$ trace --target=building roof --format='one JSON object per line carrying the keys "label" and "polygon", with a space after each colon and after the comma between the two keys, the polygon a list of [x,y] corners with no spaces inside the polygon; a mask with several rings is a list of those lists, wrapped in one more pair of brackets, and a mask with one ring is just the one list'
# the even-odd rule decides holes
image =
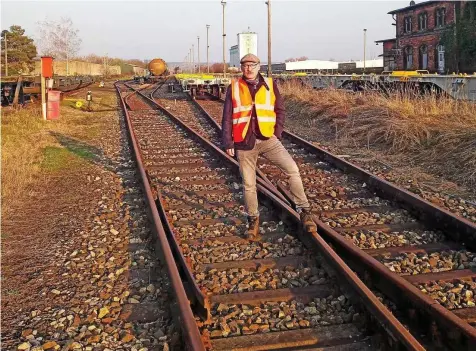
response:
{"label": "building roof", "polygon": [[393,39],[384,39],[375,41],[375,43],[380,43],[392,41],[396,41],[396,38],[391,38]]}
{"label": "building roof", "polygon": [[405,11],[413,10],[420,7],[438,3],[451,2],[449,1],[424,1],[414,5],[410,5],[406,7],[398,9],[388,12],[388,14],[394,14],[402,12],[407,12]]}

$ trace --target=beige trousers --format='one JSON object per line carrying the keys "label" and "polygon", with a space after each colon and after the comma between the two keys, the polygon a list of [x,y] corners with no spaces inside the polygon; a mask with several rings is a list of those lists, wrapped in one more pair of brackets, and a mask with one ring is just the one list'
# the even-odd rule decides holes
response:
{"label": "beige trousers", "polygon": [[256,140],[256,144],[252,150],[236,150],[241,174],[243,181],[245,206],[249,216],[259,216],[256,183],[256,168],[258,157],[260,154],[278,167],[288,176],[289,180],[291,197],[298,209],[309,208],[309,203],[305,194],[298,167],[295,162],[279,140],[273,135],[269,140]]}

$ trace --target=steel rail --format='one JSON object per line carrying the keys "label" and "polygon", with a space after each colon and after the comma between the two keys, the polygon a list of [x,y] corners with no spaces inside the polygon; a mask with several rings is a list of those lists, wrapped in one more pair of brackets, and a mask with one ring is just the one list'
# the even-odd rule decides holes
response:
{"label": "steel rail", "polygon": [[[393,339],[393,343],[396,349],[403,348],[411,350],[424,350],[424,348],[401,324],[366,286],[359,278],[332,249],[316,231],[311,234],[311,241],[318,250],[323,253],[327,260],[338,273],[336,277],[353,291],[353,295],[358,297],[365,307],[371,314]],[[154,104],[165,114],[171,118],[176,123],[194,135],[205,145],[212,148],[218,155],[229,162],[230,165],[237,167],[236,161],[231,164],[231,158],[202,136],[176,116],[149,97],[140,92],[138,92],[143,98]],[[296,224],[299,223],[299,215],[290,207],[288,203],[282,200],[282,196],[277,196],[264,182],[257,185],[258,191],[261,197],[265,197],[264,201],[270,201]],[[300,234],[303,242],[309,242],[307,234]],[[184,269],[187,269],[186,264]]]}
{"label": "steel rail", "polygon": [[132,145],[134,157],[138,168],[149,211],[149,217],[158,242],[168,273],[177,300],[179,313],[179,324],[182,330],[186,343],[190,350],[204,351],[205,347],[202,340],[201,335],[195,322],[195,318],[190,307],[190,304],[176,264],[170,246],[160,219],[147,174],[144,167],[138,144],[124,100],[121,96],[118,84],[115,85],[125,117],[129,140]]}
{"label": "steel rail", "polygon": [[[409,306],[410,322],[428,320],[429,313],[439,325],[438,332],[433,331],[435,326],[429,325],[427,331],[432,332],[434,337],[441,339],[437,342],[452,347],[457,350],[464,346],[466,350],[476,350],[476,329],[437,302],[437,301],[422,293],[419,289],[399,275],[390,271],[387,267],[361,249],[355,246],[334,230],[314,216],[319,231],[334,245],[340,248],[342,253],[352,262],[352,268],[365,276],[372,276],[368,283],[372,283],[396,301],[400,301],[400,305]],[[346,161],[327,151],[322,149],[287,131],[286,136],[296,143],[321,156],[325,160],[345,172],[354,174],[364,181],[375,191],[385,197],[397,202],[412,212],[416,209],[419,216],[429,226],[438,228],[441,224],[456,241],[462,241],[460,234],[454,231],[462,230],[469,240],[467,246],[474,249],[476,234],[476,225],[445,210],[437,207],[425,200]],[[415,314],[422,314],[418,319],[410,317]],[[420,308],[415,310],[416,305]],[[383,282],[379,277],[384,278]]]}
{"label": "steel rail", "polygon": [[296,135],[288,131],[284,131],[283,134],[293,142],[302,146],[316,154],[320,155],[322,159],[332,164],[336,167],[347,173],[351,173],[363,180],[372,188],[383,197],[390,199],[397,202],[403,207],[416,214],[418,218],[432,228],[443,229],[456,241],[463,242],[470,248],[476,251],[476,224],[455,215],[448,210],[442,209],[412,193],[385,180],[321,148],[312,144]]}
{"label": "steel rail", "polygon": [[[349,265],[363,277],[368,285],[377,287],[407,312],[408,318],[413,327],[419,328],[426,326],[426,331],[440,347],[449,347],[455,350],[476,350],[476,328],[441,305],[435,300],[424,294],[410,282],[397,274],[392,272],[380,262],[361,249],[354,245],[337,232],[314,216],[319,231],[328,242],[332,244]],[[387,181],[382,179],[359,167],[323,149],[316,146],[285,129],[283,137],[317,155],[323,160],[346,173],[354,174],[366,183],[373,190],[381,196],[397,203],[404,208],[417,215],[420,220],[431,228],[444,229],[453,241],[460,242],[474,250],[476,249],[476,225],[468,220],[456,216],[447,210],[439,208],[427,201]],[[279,184],[278,190],[292,203],[289,191]],[[211,120],[215,120],[202,106],[192,99],[197,107]],[[425,323],[429,319],[433,320],[435,324]],[[222,103],[224,99],[216,98]]]}

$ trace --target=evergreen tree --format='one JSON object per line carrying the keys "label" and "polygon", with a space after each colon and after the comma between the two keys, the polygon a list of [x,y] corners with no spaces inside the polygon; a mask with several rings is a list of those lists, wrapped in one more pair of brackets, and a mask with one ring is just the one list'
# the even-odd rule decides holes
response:
{"label": "evergreen tree", "polygon": [[2,73],[5,74],[5,37],[6,35],[8,72],[9,75],[27,74],[34,70],[34,63],[33,58],[37,56],[37,50],[33,40],[24,34],[25,30],[20,27],[22,26],[12,25],[9,30],[3,30],[1,34],[2,38],[2,53],[1,57]]}

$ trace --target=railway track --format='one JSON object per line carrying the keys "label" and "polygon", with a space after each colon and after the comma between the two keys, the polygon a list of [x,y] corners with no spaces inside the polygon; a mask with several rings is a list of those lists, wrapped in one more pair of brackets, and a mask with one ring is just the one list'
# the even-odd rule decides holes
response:
{"label": "railway track", "polygon": [[[283,143],[297,162],[301,172],[307,195],[313,206],[318,230],[369,286],[381,292],[395,305],[394,312],[409,324],[412,329],[428,336],[432,341],[433,346],[444,349],[471,350],[476,349],[476,311],[474,307],[476,290],[476,254],[476,225],[436,207],[428,202],[369,173],[311,144],[291,133],[284,132]],[[197,130],[218,144],[221,123],[222,101],[214,99],[203,99],[193,100],[180,93],[174,94],[174,100],[180,100],[179,105],[170,106],[171,100],[158,89],[154,94],[157,101],[188,123],[194,123]],[[288,201],[292,203],[282,172],[260,157],[258,164],[261,172]]]}
{"label": "railway track", "polygon": [[[300,231],[299,216],[265,179],[258,186],[263,221],[260,241],[252,242],[242,238],[246,218],[241,205],[241,186],[237,163],[226,155],[207,139],[218,140],[201,128],[199,119],[181,120],[170,113],[182,100],[170,100],[172,105],[161,109],[142,93],[131,93],[130,85],[118,84],[118,91],[122,97],[132,141],[160,245],[171,276],[172,285],[178,296],[178,306],[184,339],[190,349],[237,350],[305,349],[346,350],[400,349],[423,350],[421,346],[344,263],[317,233],[304,233]],[[161,100],[167,95],[165,88],[159,87]],[[185,290],[192,303],[194,318],[185,295]]]}
{"label": "railway track", "polygon": [[[366,283],[385,293],[397,306],[396,311],[417,328],[427,325],[425,332],[435,341],[435,345],[456,349],[472,349],[476,347],[474,296],[476,289],[474,268],[476,264],[475,245],[476,225],[435,206],[321,149],[314,146],[291,133],[285,131],[282,142],[297,162],[303,176],[306,192],[313,206],[318,228],[348,261],[354,269],[366,277]],[[219,99],[195,100],[208,118],[217,122],[215,129],[221,125],[223,101]],[[286,183],[280,171],[261,158],[258,167],[278,189],[289,198]],[[382,272],[387,278],[383,281],[377,277]],[[364,254],[366,265],[362,265],[360,261]],[[433,324],[423,322],[429,317]],[[423,306],[428,312],[419,312]],[[447,333],[448,328],[456,333]]]}

